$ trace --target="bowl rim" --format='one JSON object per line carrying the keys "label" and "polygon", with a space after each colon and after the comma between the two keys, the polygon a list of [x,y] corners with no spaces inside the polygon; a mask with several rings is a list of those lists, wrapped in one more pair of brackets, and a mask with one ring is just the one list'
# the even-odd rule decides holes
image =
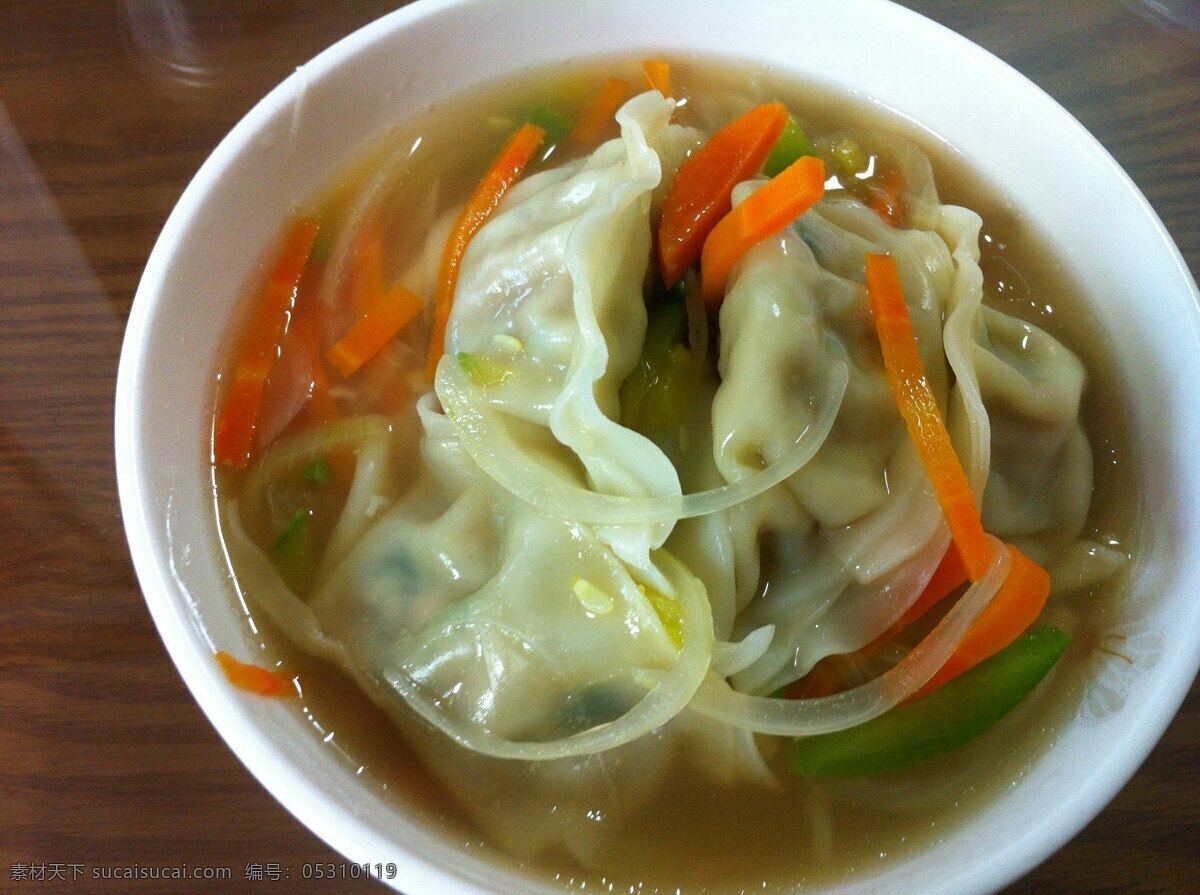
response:
{"label": "bowl rim", "polygon": [[168,217],[150,253],[133,300],[119,359],[114,412],[114,441],[119,504],[138,583],[160,638],[193,699],[243,766],[300,823],[336,851],[365,867],[375,864],[369,858],[385,853],[399,867],[396,880],[380,880],[394,887],[409,878],[420,881],[421,891],[455,891],[470,895],[487,895],[488,890],[413,849],[396,854],[390,843],[352,813],[338,809],[306,775],[294,773],[277,744],[246,719],[246,711],[233,689],[218,685],[206,665],[213,653],[200,654],[193,638],[194,621],[179,600],[162,597],[183,586],[174,581],[170,564],[152,550],[153,509],[148,505],[143,472],[139,464],[141,381],[145,344],[152,313],[156,309],[171,259],[182,247],[187,226],[207,200],[219,180],[271,119],[292,107],[309,80],[335,70],[364,47],[448,9],[469,4],[474,0],[420,0],[380,17],[336,41],[287,76],[256,103],[217,144],[188,183]]}
{"label": "bowl rim", "polygon": [[[120,356],[114,414],[115,459],[121,512],[139,585],[164,645],[194,699],[240,761],[287,810],[334,849],[349,857],[379,853],[391,843],[354,815],[332,808],[316,785],[281,762],[282,753],[262,730],[244,722],[245,710],[234,693],[218,684],[203,663],[210,658],[195,649],[193,621],[181,601],[170,596],[176,589],[168,563],[151,548],[155,511],[144,488],[141,446],[142,371],[151,315],[158,304],[170,260],[181,250],[187,225],[207,200],[215,184],[269,120],[289,109],[307,80],[318,79],[334,71],[367,46],[387,40],[445,12],[481,5],[477,0],[422,0],[387,14],[337,41],[273,88],[228,132],[194,175],[169,216],[151,252],[133,302]],[[1155,709],[1142,715],[1147,723],[1127,736],[1125,749],[1109,751],[1080,788],[1069,817],[1061,811],[1030,825],[1023,835],[942,887],[939,892],[986,892],[1012,882],[1062,847],[1093,819],[1129,780],[1154,747],[1179,708],[1200,668],[1200,634],[1193,634],[1189,651],[1180,643],[1166,677],[1160,670]],[[1074,132],[1079,147],[1101,161],[1132,198],[1175,265],[1172,276],[1190,291],[1193,306],[1200,307],[1200,293],[1184,259],[1153,207],[1111,155],[1070,113],[1031,80],[988,51],[931,19],[883,0],[849,0],[853,8],[902,17],[914,28],[916,20],[941,42],[1010,80],[1019,78],[1023,92]],[[452,872],[426,855],[408,849],[404,871],[429,891],[485,892],[471,871]]]}

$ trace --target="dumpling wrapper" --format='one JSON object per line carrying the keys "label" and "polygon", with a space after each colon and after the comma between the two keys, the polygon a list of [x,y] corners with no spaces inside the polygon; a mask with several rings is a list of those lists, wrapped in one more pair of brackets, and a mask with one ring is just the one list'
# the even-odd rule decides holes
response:
{"label": "dumpling wrapper", "polygon": [[[448,328],[444,364],[460,360],[486,389],[491,408],[505,417],[525,462],[539,463],[598,492],[631,497],[650,497],[682,493],[672,462],[649,439],[619,424],[618,389],[637,363],[646,329],[643,289],[651,248],[650,213],[656,190],[670,176],[694,135],[669,121],[676,104],[652,90],[628,101],[616,114],[623,133],[581,160],[530,177],[512,188],[496,214],[474,237],[464,258]],[[602,526],[598,534],[623,559],[656,584],[662,584],[648,558],[650,550],[662,546],[672,526],[667,523]]]}

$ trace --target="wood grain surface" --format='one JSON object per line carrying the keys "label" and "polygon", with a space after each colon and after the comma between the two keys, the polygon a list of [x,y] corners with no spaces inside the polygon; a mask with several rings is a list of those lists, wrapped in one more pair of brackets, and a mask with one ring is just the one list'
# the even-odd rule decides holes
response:
{"label": "wood grain surface", "polygon": [[[134,290],[157,233],[189,178],[227,130],[272,86],[320,49],[398,4],[381,2],[113,0],[0,3],[0,584],[0,892],[363,891],[362,881],[247,880],[246,864],[299,866],[340,859],[273,801],[220,741],[186,691],[154,631],[132,571],[118,512],[112,439],[112,411],[118,354]],[[1059,0],[1008,2],[912,0],[906,4],[980,43],[1037,82],[1099,138],[1151,200],[1195,273],[1200,263],[1200,36],[1151,22],[1137,2]],[[1144,766],[1104,812],[1065,848],[1007,891],[1012,895],[1040,893],[1194,893],[1200,891],[1200,689],[1193,687],[1184,707]],[[145,885],[70,878],[93,867],[155,862],[232,868],[230,882]],[[18,864],[39,864],[67,881],[14,881]]]}

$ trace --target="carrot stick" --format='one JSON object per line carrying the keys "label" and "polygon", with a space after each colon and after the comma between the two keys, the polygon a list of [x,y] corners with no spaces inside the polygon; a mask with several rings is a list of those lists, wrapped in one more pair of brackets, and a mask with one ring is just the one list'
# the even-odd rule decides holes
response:
{"label": "carrot stick", "polygon": [[917,599],[899,619],[867,646],[862,649],[868,656],[873,655],[890,642],[906,628],[968,580],[966,569],[956,547],[951,543],[924,589]]}
{"label": "carrot stick", "polygon": [[1049,595],[1050,583],[1047,572],[1011,545],[1006,545],[1012,556],[1012,568],[999,590],[970,628],[951,656],[927,683],[922,686],[912,698],[916,698],[937,688],[988,658],[1011,643],[1035,621],[1042,610]]}
{"label": "carrot stick", "polygon": [[261,695],[275,697],[284,697],[296,694],[296,689],[291,679],[282,673],[276,672],[254,665],[241,662],[225,651],[217,651],[216,658],[230,683],[241,689]]}
{"label": "carrot stick", "polygon": [[920,617],[968,580],[966,568],[957,549],[953,543],[947,548],[942,560],[920,596],[893,627],[892,634],[897,633]]}
{"label": "carrot stick", "polygon": [[469,242],[496,209],[505,193],[520,175],[545,136],[545,130],[529,123],[521,127],[505,145],[484,176],[465,206],[452,231],[439,267],[433,322],[427,368],[427,378],[432,381],[439,361],[444,351],[445,334],[461,264]]}
{"label": "carrot stick", "polygon": [[890,224],[899,227],[905,216],[905,204],[903,200],[903,192],[904,184],[903,177],[897,169],[889,169],[878,178],[878,182],[869,187],[869,207]]}
{"label": "carrot stick", "polygon": [[577,146],[590,146],[596,144],[608,125],[613,122],[615,114],[627,96],[629,89],[628,82],[618,78],[610,77],[581,117],[569,137],[570,141]]}
{"label": "carrot stick", "polygon": [[[965,474],[957,457],[925,375],[894,258],[887,255],[866,255],[866,279],[888,376],[909,431],[933,484],[950,529],[955,548],[971,581],[978,581],[989,568],[992,553]],[[1004,547],[1011,553],[1012,565],[1006,579],[944,665],[913,697],[932,691],[1007,646],[1036,619],[1044,607],[1050,588],[1048,573],[1010,544]],[[946,577],[953,579],[953,570],[947,570]]]}
{"label": "carrot stick", "polygon": [[328,360],[347,379],[386,346],[396,335],[424,309],[425,301],[401,285],[396,285],[367,308],[349,330],[327,353]]}
{"label": "carrot stick", "polygon": [[761,241],[781,231],[821,199],[824,193],[824,167],[821,159],[806,155],[766,183],[729,212],[712,230],[703,244],[701,260],[701,285],[706,302],[717,305],[723,297],[726,283],[734,265],[748,250]]}
{"label": "carrot stick", "polygon": [[[1013,566],[1001,587],[938,672],[908,699],[913,700],[939,687],[1008,646],[1038,618],[1048,597],[1050,586],[1048,573],[1011,545],[1005,545],[1011,554]],[[897,623],[865,647],[849,655],[864,660],[873,656],[910,623],[966,581],[965,569],[955,547],[951,545],[921,596]],[[829,695],[846,688],[835,665],[840,656],[830,656],[819,661],[808,674],[791,685],[786,694],[788,698],[810,698]]]}
{"label": "carrot stick", "polygon": [[376,209],[367,215],[356,238],[356,249],[351,259],[348,279],[351,303],[359,316],[342,338],[326,355],[330,362],[347,379],[387,345],[422,309],[423,302],[406,290],[395,289],[390,293],[385,291],[384,231],[382,210]]}
{"label": "carrot stick", "polygon": [[781,103],[771,103],[757,107],[718,130],[703,146],[681,164],[665,200],[657,235],[659,265],[664,284],[669,288],[681,279],[685,271],[700,258],[705,239],[719,221],[730,211],[732,188],[759,170],[788,120],[787,108]]}
{"label": "carrot stick", "polygon": [[888,255],[868,254],[866,260],[866,281],[888,378],[909,432],[932,482],[955,544],[972,582],[982,579],[991,562],[991,550],[965,473],[954,450],[935,399],[928,385],[904,296],[895,259]]}
{"label": "carrot stick", "polygon": [[223,465],[245,467],[250,459],[265,385],[274,367],[278,351],[318,229],[317,220],[310,218],[298,218],[292,223],[279,256],[264,288],[232,376],[215,429],[213,445],[214,460]]}
{"label": "carrot stick", "polygon": [[646,83],[650,89],[657,90],[666,98],[672,98],[670,68],[669,63],[662,59],[644,60],[643,67]]}

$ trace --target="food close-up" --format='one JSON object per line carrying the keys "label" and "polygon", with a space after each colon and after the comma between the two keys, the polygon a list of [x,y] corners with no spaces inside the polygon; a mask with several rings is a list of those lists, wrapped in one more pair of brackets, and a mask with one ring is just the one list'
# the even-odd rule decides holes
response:
{"label": "food close-up", "polygon": [[0,888],[2,892],[491,895],[1194,895],[1200,794],[1200,288],[1200,26],[1189,0],[938,2],[934,0],[242,0],[45,0],[0,8],[0,629]]}
{"label": "food close-up", "polygon": [[275,664],[266,678],[232,679],[295,700],[355,763],[355,735],[371,750],[400,749],[488,845],[550,877],[657,886],[830,883],[861,863],[913,851],[1023,773],[1094,683],[1086,669],[1125,581],[1138,483],[1125,472],[1121,397],[1104,378],[1105,346],[1075,285],[960,162],[929,157],[898,122],[818,91],[715,62],[651,59],[540,74],[445,104],[414,127],[402,125],[295,209],[248,286],[213,388],[211,442],[218,524],[233,578]]}

